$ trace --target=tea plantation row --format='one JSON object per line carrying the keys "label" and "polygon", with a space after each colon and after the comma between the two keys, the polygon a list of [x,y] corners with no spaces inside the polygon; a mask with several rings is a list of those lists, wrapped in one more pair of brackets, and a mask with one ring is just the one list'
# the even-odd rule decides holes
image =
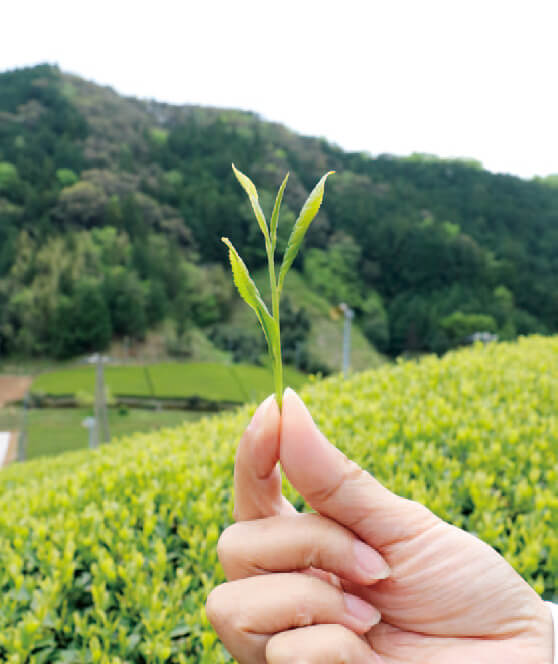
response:
{"label": "tea plantation row", "polygon": [[[234,448],[252,409],[247,407],[235,413],[209,418],[176,429],[132,437],[92,453],[78,452],[9,468],[0,474],[0,659],[10,662],[181,663],[214,663],[228,660],[205,617],[203,605],[208,591],[223,580],[214,549],[221,529],[231,522]],[[532,337],[513,344],[491,345],[452,353],[439,360],[431,356],[417,363],[402,363],[342,380],[337,378],[308,385],[302,394],[326,436],[396,492],[425,503],[441,517],[473,532],[497,548],[539,592],[552,599],[558,592],[558,340]]]}
{"label": "tea plantation row", "polygon": [[[225,401],[239,404],[265,397],[273,388],[273,379],[269,368],[251,365],[208,363],[159,363],[159,364],[107,366],[105,370],[105,381],[111,395],[131,395],[141,397],[170,398],[175,397],[198,397],[213,402]],[[33,381],[32,392],[36,394],[61,395],[73,395],[82,393],[93,395],[95,390],[95,370],[91,365],[42,373]],[[304,374],[291,367],[285,367],[286,379],[294,386],[301,386],[306,378]]]}

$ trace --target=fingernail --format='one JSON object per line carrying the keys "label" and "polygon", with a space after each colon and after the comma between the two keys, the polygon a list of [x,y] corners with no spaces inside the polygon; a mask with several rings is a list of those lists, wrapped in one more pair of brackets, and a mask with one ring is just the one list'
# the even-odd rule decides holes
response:
{"label": "fingernail", "polygon": [[284,392],[283,399],[284,400],[288,397],[295,399],[298,403],[304,410],[308,416],[313,422],[313,419],[308,409],[303,401],[300,397],[292,388],[288,387]]}
{"label": "fingernail", "polygon": [[354,544],[354,554],[357,564],[364,575],[371,580],[379,580],[387,578],[391,572],[389,567],[377,551],[360,540],[356,540]]}
{"label": "fingernail", "polygon": [[254,414],[247,428],[253,431],[255,431],[260,427],[262,422],[265,420],[265,416],[271,402],[275,395],[271,394],[259,405]]}
{"label": "fingernail", "polygon": [[290,395],[293,395],[300,400],[300,399],[297,394],[291,387],[287,387],[284,391],[283,396],[284,399]]}
{"label": "fingernail", "polygon": [[380,621],[381,615],[379,611],[367,602],[356,596],[345,592],[344,598],[346,609],[349,615],[358,620],[364,628],[369,629]]}

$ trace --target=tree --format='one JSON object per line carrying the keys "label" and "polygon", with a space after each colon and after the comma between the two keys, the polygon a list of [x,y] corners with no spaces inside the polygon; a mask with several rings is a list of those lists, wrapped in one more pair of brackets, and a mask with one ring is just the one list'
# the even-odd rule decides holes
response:
{"label": "tree", "polygon": [[284,361],[303,369],[308,365],[309,359],[307,347],[307,342],[311,327],[311,319],[303,308],[295,309],[292,304],[290,298],[286,297],[282,300],[281,311],[281,342]]}
{"label": "tree", "polygon": [[377,292],[370,292],[362,304],[361,308],[360,325],[362,330],[368,339],[382,352],[386,352],[389,347],[389,319],[381,297]]}
{"label": "tree", "polygon": [[425,296],[418,296],[411,292],[404,292],[394,298],[391,302],[388,310],[390,326],[390,351],[394,354],[398,354],[407,350],[412,351],[426,351],[432,349],[432,341],[437,326],[433,303]]}
{"label": "tree", "polygon": [[441,327],[447,335],[451,344],[454,345],[466,342],[469,337],[476,332],[485,332],[496,333],[498,325],[492,316],[485,314],[466,314],[460,311],[456,311],[451,314],[443,318],[440,322]]}
{"label": "tree", "polygon": [[121,265],[108,270],[103,286],[103,290],[109,309],[113,332],[119,336],[128,336],[134,339],[144,339],[147,327],[146,304],[146,295],[143,287],[135,272],[125,270]]}
{"label": "tree", "polygon": [[19,178],[17,168],[12,163],[4,161],[0,161],[0,193],[4,193],[8,192],[17,185]]}
{"label": "tree", "polygon": [[168,300],[163,283],[159,279],[155,278],[145,283],[146,293],[146,313],[147,321],[150,326],[162,321],[165,317],[168,311]]}
{"label": "tree", "polygon": [[64,187],[69,187],[77,183],[79,179],[75,172],[73,170],[66,168],[61,168],[56,171],[56,176],[60,184]]}
{"label": "tree", "polygon": [[331,238],[326,250],[312,248],[305,252],[304,263],[304,273],[311,287],[328,299],[333,304],[344,302],[353,308],[359,308],[362,302],[362,283],[359,278],[358,269],[361,251],[353,237],[344,233],[336,233]]}
{"label": "tree", "polygon": [[219,324],[209,330],[209,338],[217,347],[231,353],[234,362],[243,362],[253,364],[260,364],[262,355],[265,353],[265,345],[263,337],[258,330],[254,330],[232,324]]}
{"label": "tree", "polygon": [[57,205],[54,211],[54,216],[64,224],[85,227],[90,227],[98,223],[102,220],[103,215],[107,202],[107,198],[104,192],[91,183],[81,181],[64,188],[60,193]]}
{"label": "tree", "polygon": [[109,312],[99,282],[89,279],[79,281],[71,297],[63,297],[59,304],[51,331],[52,343],[56,355],[61,358],[71,357],[85,353],[102,350],[109,344],[112,332]]}

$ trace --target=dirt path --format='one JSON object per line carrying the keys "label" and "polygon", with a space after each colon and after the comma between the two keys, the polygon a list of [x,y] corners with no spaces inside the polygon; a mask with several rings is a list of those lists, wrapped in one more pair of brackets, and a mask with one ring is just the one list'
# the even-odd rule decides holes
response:
{"label": "dirt path", "polygon": [[0,375],[0,408],[11,402],[22,399],[30,386],[32,382],[32,377],[28,376]]}

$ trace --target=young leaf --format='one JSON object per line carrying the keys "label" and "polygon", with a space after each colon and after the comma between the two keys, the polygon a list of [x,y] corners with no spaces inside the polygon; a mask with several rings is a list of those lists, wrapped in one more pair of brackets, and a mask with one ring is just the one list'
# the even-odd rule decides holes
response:
{"label": "young leaf", "polygon": [[232,168],[236,177],[248,196],[261,230],[267,242],[269,242],[270,238],[266,220],[260,205],[256,187],[250,179],[235,167],[233,162]]}
{"label": "young leaf", "polygon": [[277,352],[279,343],[279,336],[276,322],[270,314],[265,303],[262,298],[256,285],[251,278],[245,264],[228,238],[223,237],[222,240],[227,246],[229,250],[229,257],[232,269],[234,282],[241,296],[248,305],[255,311],[264,332],[272,358],[274,358]]}
{"label": "young leaf", "polygon": [[270,232],[272,244],[272,248],[274,251],[276,244],[276,239],[278,222],[279,212],[285,188],[289,177],[289,173],[287,173],[278,191],[273,210],[270,225]]}
{"label": "young leaf", "polygon": [[323,198],[325,183],[328,176],[335,171],[330,171],[322,177],[312,191],[304,204],[292,230],[284,256],[280,270],[278,285],[279,292],[281,292],[286,275],[298,252],[310,224],[316,215],[320,207]]}

